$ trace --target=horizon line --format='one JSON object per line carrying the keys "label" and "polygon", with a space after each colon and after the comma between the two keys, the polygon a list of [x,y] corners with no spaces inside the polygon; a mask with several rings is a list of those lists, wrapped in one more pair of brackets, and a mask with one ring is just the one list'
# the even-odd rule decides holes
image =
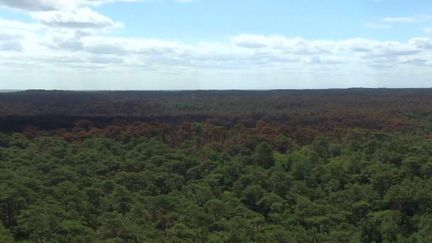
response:
{"label": "horizon line", "polygon": [[28,92],[40,91],[51,92],[55,91],[60,92],[172,92],[211,91],[264,91],[262,92],[269,91],[316,91],[347,90],[397,90],[428,89],[432,89],[432,87],[406,87],[400,88],[378,87],[351,87],[347,88],[315,88],[293,89],[288,88],[284,89],[229,89],[54,89],[6,89],[0,89],[0,93]]}

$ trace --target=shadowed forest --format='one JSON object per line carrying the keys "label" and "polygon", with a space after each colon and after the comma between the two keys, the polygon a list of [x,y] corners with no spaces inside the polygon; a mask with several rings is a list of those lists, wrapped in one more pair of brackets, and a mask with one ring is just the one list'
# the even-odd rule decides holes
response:
{"label": "shadowed forest", "polygon": [[432,110],[432,89],[349,89],[345,90],[205,91],[152,91],[147,92],[129,91],[103,92],[29,91],[0,93],[0,242],[112,242],[216,242],[273,242],[278,243],[353,242],[432,242]]}

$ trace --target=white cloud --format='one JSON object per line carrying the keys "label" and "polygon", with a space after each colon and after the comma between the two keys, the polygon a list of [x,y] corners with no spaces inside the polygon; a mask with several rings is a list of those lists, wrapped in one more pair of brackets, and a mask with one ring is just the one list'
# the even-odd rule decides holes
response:
{"label": "white cloud", "polygon": [[365,55],[363,56],[369,58],[386,57],[394,57],[399,56],[414,55],[420,52],[415,46],[405,43],[398,42],[394,41],[380,41],[364,39],[348,39],[350,40],[341,41],[340,43],[342,47],[352,51],[355,53],[359,53]]}
{"label": "white cloud", "polygon": [[[192,78],[193,73],[208,77],[225,77],[234,82],[233,78],[250,75],[251,79],[257,78],[281,80],[285,78],[297,78],[301,80],[311,80],[322,77],[335,78],[349,78],[361,69],[363,74],[391,72],[402,74],[402,70],[414,70],[427,73],[432,64],[432,40],[428,38],[413,38],[407,42],[385,41],[357,38],[338,40],[311,40],[295,37],[254,35],[242,34],[220,42],[186,43],[170,40],[112,37],[106,32],[91,28],[84,28],[84,24],[77,26],[82,28],[58,28],[59,24],[55,25],[44,23],[27,23],[0,19],[0,79],[5,81],[7,73],[15,73],[19,79],[19,73],[50,74],[59,72],[58,77],[64,79],[67,73],[80,74],[79,78],[91,77],[97,73],[120,78],[124,75],[138,75],[133,77],[128,76],[128,80],[139,80],[139,74],[146,70],[148,77],[162,76],[171,79],[187,81],[187,77]],[[57,20],[61,23],[73,22],[74,18]]]}
{"label": "white cloud", "polygon": [[431,49],[432,51],[432,39],[428,38],[420,37],[416,38],[414,38],[409,41],[409,44],[416,47],[416,48],[423,49]]}
{"label": "white cloud", "polygon": [[331,51],[331,42],[323,40],[313,41],[308,41],[301,38],[288,38],[281,36],[273,36],[251,35],[239,35],[232,38],[232,42],[239,47],[254,49],[264,49],[277,50],[292,54],[306,55],[323,54],[327,53]]}
{"label": "white cloud", "polygon": [[[147,1],[151,0],[0,0],[0,6],[4,6],[23,10],[28,11],[41,11],[64,10],[68,10],[80,8],[118,2],[130,2]],[[173,0],[174,2],[183,3],[189,3],[194,0]]]}
{"label": "white cloud", "polygon": [[99,29],[111,27],[119,27],[123,25],[119,22],[115,22],[108,17],[100,14],[94,11],[89,8],[78,8],[80,9],[66,10],[60,10],[50,11],[36,12],[31,14],[32,17],[37,20],[44,24],[55,27],[74,28],[78,28],[83,29],[92,28]]}
{"label": "white cloud", "polygon": [[306,63],[322,63],[326,62],[335,63],[342,63],[341,59],[363,62],[366,61],[370,62],[377,61],[384,58],[391,59],[396,59],[403,56],[410,56],[419,54],[421,50],[418,45],[414,45],[412,42],[408,43],[404,43],[392,41],[381,41],[358,38],[335,41],[327,40],[307,40],[299,38],[288,38],[279,36],[240,35],[232,38],[233,43],[238,47],[248,49],[259,51],[265,50],[275,56],[285,56],[294,55],[302,57],[300,60],[306,60]]}
{"label": "white cloud", "polygon": [[132,2],[137,0],[0,0],[0,6],[5,6],[24,10],[29,11],[41,11],[62,10],[66,10],[75,9],[79,7],[115,2]]}
{"label": "white cloud", "polygon": [[[422,64],[429,63],[432,57],[432,40],[428,38],[414,38],[407,42],[383,41],[366,39],[326,40],[309,40],[301,38],[290,38],[283,36],[240,35],[232,37],[229,41],[210,43],[187,43],[165,40],[134,38],[118,38],[106,36],[103,32],[86,31],[72,28],[53,28],[38,24],[31,24],[14,21],[0,20],[0,43],[5,43],[0,54],[5,54],[6,47],[15,50],[16,54],[7,54],[9,60],[19,64],[32,62],[48,66],[53,65],[61,58],[61,65],[72,69],[84,66],[95,66],[108,69],[115,67],[132,68],[139,66],[156,67],[160,70],[180,68],[188,68],[192,70],[209,69],[230,70],[237,69],[246,70],[250,69],[289,68],[301,66],[340,65],[376,66],[383,62],[389,65],[414,65],[422,60]],[[76,61],[80,59],[80,66],[76,66]]]}
{"label": "white cloud", "polygon": [[383,19],[384,22],[392,23],[403,24],[408,24],[417,22],[420,19],[413,17],[388,17]]}
{"label": "white cloud", "polygon": [[[407,16],[399,17],[387,17],[383,18],[376,22],[369,22],[364,24],[364,26],[368,28],[381,29],[386,29],[391,28],[397,25],[409,24],[411,25],[425,23],[432,21],[432,15],[415,15],[417,16],[413,16],[405,17]],[[423,28],[423,31],[427,33],[429,29],[427,28]]]}
{"label": "white cloud", "polygon": [[22,51],[22,46],[20,42],[18,41],[0,41],[0,51],[4,51],[8,52],[15,51]]}
{"label": "white cloud", "polygon": [[418,16],[404,17],[387,17],[382,19],[383,22],[397,24],[411,24],[416,23],[427,22],[432,20],[432,15],[416,15]]}
{"label": "white cloud", "polygon": [[8,7],[20,9],[28,11],[47,11],[65,9],[71,9],[75,8],[84,3],[83,1],[79,0],[0,0],[0,5],[6,6]]}

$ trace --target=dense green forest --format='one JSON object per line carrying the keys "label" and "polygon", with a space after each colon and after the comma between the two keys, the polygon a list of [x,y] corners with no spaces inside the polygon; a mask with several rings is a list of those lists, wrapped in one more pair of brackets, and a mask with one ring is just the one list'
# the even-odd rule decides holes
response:
{"label": "dense green forest", "polygon": [[305,91],[206,91],[184,92],[87,92],[31,91],[0,94],[0,242],[132,242],[279,242],[329,242],[432,242],[432,90],[353,89],[349,90]]}

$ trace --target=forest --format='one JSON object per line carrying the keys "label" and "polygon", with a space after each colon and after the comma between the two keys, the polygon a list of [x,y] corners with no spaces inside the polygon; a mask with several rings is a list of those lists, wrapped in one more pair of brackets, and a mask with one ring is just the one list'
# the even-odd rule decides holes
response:
{"label": "forest", "polygon": [[0,242],[75,243],[96,242],[123,243],[159,242],[163,243],[202,242],[311,243],[432,242],[432,89],[359,89],[332,90],[204,91],[125,91],[84,92],[36,90],[0,93]]}

